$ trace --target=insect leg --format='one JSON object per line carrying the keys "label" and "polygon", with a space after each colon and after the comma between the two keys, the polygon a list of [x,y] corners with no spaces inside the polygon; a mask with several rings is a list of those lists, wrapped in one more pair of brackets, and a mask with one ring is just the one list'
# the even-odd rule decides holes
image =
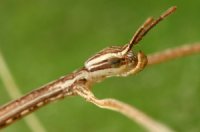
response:
{"label": "insect leg", "polygon": [[141,51],[140,50],[137,54],[137,61],[138,59],[136,66],[127,73],[122,76],[126,76],[130,75],[135,74],[143,70],[147,64],[148,63],[147,56]]}
{"label": "insect leg", "polygon": [[146,128],[147,131],[156,132],[172,132],[172,130],[163,124],[159,122],[156,121],[150,117],[134,107],[129,105],[129,104],[124,103],[115,99],[108,98],[104,99],[99,99],[94,96],[94,95],[87,87],[83,86],[77,86],[75,89],[75,93],[86,99],[88,102],[92,103],[101,108],[107,109],[119,112],[137,123],[145,128]]}

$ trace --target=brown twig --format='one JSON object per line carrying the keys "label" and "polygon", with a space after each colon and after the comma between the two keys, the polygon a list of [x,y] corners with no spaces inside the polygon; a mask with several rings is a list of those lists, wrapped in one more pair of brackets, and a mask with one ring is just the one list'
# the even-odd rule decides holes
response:
{"label": "brown twig", "polygon": [[200,43],[196,43],[191,45],[188,44],[180,47],[174,48],[170,49],[172,48],[159,52],[158,52],[148,55],[148,65],[152,65],[168,61],[169,60],[175,59],[177,58],[186,56],[197,53],[200,53]]}

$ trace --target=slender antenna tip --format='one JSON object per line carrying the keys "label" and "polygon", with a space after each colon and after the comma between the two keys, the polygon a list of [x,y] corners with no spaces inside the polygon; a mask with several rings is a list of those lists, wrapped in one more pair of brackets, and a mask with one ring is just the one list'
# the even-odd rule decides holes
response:
{"label": "slender antenna tip", "polygon": [[171,6],[173,7],[169,8],[169,12],[174,12],[177,8],[177,6]]}
{"label": "slender antenna tip", "polygon": [[163,18],[164,18],[171,14],[175,12],[177,8],[176,6],[173,6],[171,7],[165,12],[160,16]]}

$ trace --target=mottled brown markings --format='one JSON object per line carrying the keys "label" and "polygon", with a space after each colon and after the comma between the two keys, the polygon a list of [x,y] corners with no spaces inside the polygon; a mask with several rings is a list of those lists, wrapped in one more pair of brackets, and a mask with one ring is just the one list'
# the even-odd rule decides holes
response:
{"label": "mottled brown markings", "polygon": [[97,67],[95,67],[91,69],[90,68],[90,72],[95,72],[93,71],[100,70],[107,69],[111,68],[111,65],[107,64],[102,65]]}
{"label": "mottled brown markings", "polygon": [[[99,71],[99,70],[103,70],[111,68],[117,68],[121,66],[122,65],[129,64],[127,63],[134,62],[134,65],[137,65],[138,61],[136,57],[132,56],[134,57],[132,59],[124,58],[114,58],[102,61],[102,66],[101,63],[98,63],[94,64],[94,67],[96,65],[97,65],[97,66],[93,68],[90,69],[90,72]],[[111,59],[117,59],[115,60],[119,59],[119,63],[117,64],[112,64],[113,62],[112,63],[113,60]],[[100,65],[99,67],[97,64],[99,64]]]}
{"label": "mottled brown markings", "polygon": [[12,123],[13,121],[12,117],[10,120],[9,118],[6,122],[6,124]]}
{"label": "mottled brown markings", "polygon": [[108,53],[115,53],[122,52],[123,48],[120,46],[113,46],[106,48],[101,51],[97,53],[95,53],[97,54],[93,56],[87,60],[87,62],[95,59],[99,57]]}
{"label": "mottled brown markings", "polygon": [[[71,87],[66,88],[62,88],[61,89],[60,84],[64,83],[69,80],[71,80],[75,77],[81,74],[86,71],[87,73],[87,69],[83,68],[81,68],[81,69],[74,72],[73,73],[66,76],[62,77],[59,79],[31,92],[27,94],[27,95],[20,98],[5,105],[0,108],[0,128],[4,127],[19,119],[28,114],[47,104],[56,100],[64,98],[66,96],[72,95],[73,94],[70,89],[75,85],[73,84],[72,83]],[[14,108],[20,106],[20,107],[24,105],[25,105],[25,107],[23,107],[17,111],[18,110],[15,111],[11,114],[7,116],[5,114],[10,112],[7,111],[12,111]],[[46,94],[51,93],[51,92],[53,93],[47,96],[43,96]],[[31,103],[30,102],[35,99],[36,99],[36,101]]]}
{"label": "mottled brown markings", "polygon": [[[97,67],[92,68],[91,67],[90,72],[93,72],[99,70],[103,70],[107,69],[114,68],[112,64],[108,63],[101,65]],[[126,63],[124,60],[122,63],[121,61],[119,65],[122,65]]]}
{"label": "mottled brown markings", "polygon": [[0,110],[0,116],[2,115],[9,110],[10,110],[16,107],[17,106],[18,106],[30,101],[31,100],[36,98],[41,95],[42,95],[47,92],[51,90],[53,89],[51,88],[56,88],[53,86],[60,84],[58,83],[62,83],[68,80],[72,79],[76,76],[80,74],[79,71],[81,70],[78,70],[78,71],[67,76],[65,76],[61,78],[60,79],[50,83],[40,88],[29,93],[25,96],[14,101],[9,103],[9,105],[7,104],[1,107]]}
{"label": "mottled brown markings", "polygon": [[44,102],[40,102],[36,104],[38,106],[36,107],[40,107],[45,104],[44,103]]}
{"label": "mottled brown markings", "polygon": [[30,109],[27,109],[23,111],[19,114],[22,116],[28,114],[29,110]]}
{"label": "mottled brown markings", "polygon": [[98,66],[96,65],[102,64],[108,62],[108,59],[104,60],[100,62],[98,62],[94,64],[92,65],[94,66]]}
{"label": "mottled brown markings", "polygon": [[[32,105],[28,106],[28,110],[27,108],[21,109],[23,110],[18,111],[18,114],[15,113],[14,116],[8,117],[3,120],[2,119],[2,124],[0,121],[0,128],[5,126],[5,124],[9,124],[13,122],[18,119],[19,119],[24,116],[36,110],[42,106],[44,106],[44,105],[49,103],[53,101],[64,97],[64,93],[60,94],[62,92],[58,91],[57,92],[57,93],[52,94],[50,97],[46,97],[46,99],[39,100],[41,101],[38,103],[30,104]],[[40,103],[42,105],[36,105]]]}
{"label": "mottled brown markings", "polygon": [[25,103],[30,101],[31,100],[35,99],[36,98],[45,92],[49,91],[49,89],[45,89],[45,87],[40,89],[39,89],[32,92],[28,94],[28,95],[21,98],[13,102],[12,102],[8,105],[4,107],[1,107],[0,110],[0,115],[2,115],[6,112],[13,109],[15,107],[25,104]]}

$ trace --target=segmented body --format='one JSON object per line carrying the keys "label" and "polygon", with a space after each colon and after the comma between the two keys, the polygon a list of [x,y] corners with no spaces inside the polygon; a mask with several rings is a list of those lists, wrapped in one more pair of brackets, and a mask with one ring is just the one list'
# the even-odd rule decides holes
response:
{"label": "segmented body", "polygon": [[12,123],[16,120],[19,119],[28,114],[49,103],[54,101],[65,97],[66,96],[70,96],[74,94],[72,89],[81,83],[87,83],[83,81],[87,78],[88,71],[83,68],[73,73],[63,77],[44,86],[31,92],[24,96],[5,105],[0,108],[0,128],[4,127]]}

